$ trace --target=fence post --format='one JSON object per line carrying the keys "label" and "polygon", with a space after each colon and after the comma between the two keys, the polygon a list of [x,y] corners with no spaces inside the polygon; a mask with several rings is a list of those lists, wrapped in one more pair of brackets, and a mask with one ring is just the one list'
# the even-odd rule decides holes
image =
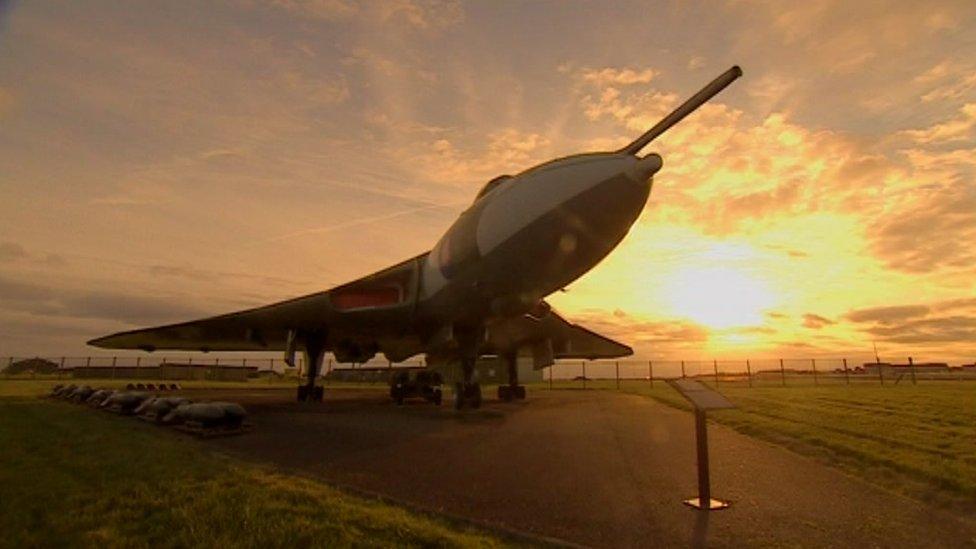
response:
{"label": "fence post", "polygon": [[586,389],[587,382],[586,369],[586,360],[582,361],[582,367],[583,385],[583,389]]}
{"label": "fence post", "polygon": [[812,357],[811,362],[812,367],[815,385],[819,385],[818,380],[818,374],[816,366],[816,361]]}
{"label": "fence post", "polygon": [[876,363],[878,370],[879,379],[880,385],[884,386],[884,381],[882,367],[880,361],[876,361]]}
{"label": "fence post", "polygon": [[681,377],[684,378],[686,377],[685,368],[685,362],[683,359],[681,362]]}
{"label": "fence post", "polygon": [[785,377],[785,373],[784,360],[781,358],[779,361],[781,369],[781,382],[782,386],[786,387]]}
{"label": "fence post", "polygon": [[552,390],[553,380],[553,369],[555,365],[555,363],[553,363],[553,364],[549,366],[549,388],[550,392]]}
{"label": "fence post", "polygon": [[648,361],[648,369],[649,375],[648,373],[650,387],[653,388],[654,379],[653,378],[653,366],[652,361]]}
{"label": "fence post", "polygon": [[616,389],[619,390],[620,388],[620,384],[619,365],[619,361],[615,361],[615,369],[616,385]]}
{"label": "fence post", "polygon": [[114,380],[117,376],[116,368],[117,362],[117,357],[113,356],[112,361],[112,377]]}
{"label": "fence post", "polygon": [[66,358],[62,356],[60,360],[58,374],[59,381],[62,377],[65,362]]}
{"label": "fence post", "polygon": [[713,368],[714,372],[715,384],[716,388],[718,388],[719,382],[719,378],[717,364],[717,360],[713,358]]}
{"label": "fence post", "polygon": [[749,387],[751,388],[753,387],[753,383],[751,371],[751,367],[750,360],[748,359],[746,360],[747,372],[747,378]]}
{"label": "fence post", "polygon": [[908,357],[909,364],[911,369],[912,379],[913,385],[917,385],[916,372],[916,368],[912,357]]}
{"label": "fence post", "polygon": [[845,376],[846,384],[849,385],[850,383],[849,371],[847,358],[844,358],[843,361]]}

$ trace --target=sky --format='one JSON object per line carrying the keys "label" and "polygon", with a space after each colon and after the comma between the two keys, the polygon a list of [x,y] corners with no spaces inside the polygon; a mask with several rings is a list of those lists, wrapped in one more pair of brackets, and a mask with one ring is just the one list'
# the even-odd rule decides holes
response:
{"label": "sky", "polygon": [[665,158],[645,211],[616,252],[550,302],[567,318],[630,344],[641,359],[843,356],[879,352],[882,358],[973,362],[976,350],[976,3],[815,0],[801,3],[749,0],[698,2],[510,2],[291,0],[233,0],[206,2],[0,1],[0,355],[96,354],[84,341],[111,332],[227,312],[326,289],[428,250],[488,180],[565,154],[619,148],[732,64],[743,67],[744,77],[646,149]]}

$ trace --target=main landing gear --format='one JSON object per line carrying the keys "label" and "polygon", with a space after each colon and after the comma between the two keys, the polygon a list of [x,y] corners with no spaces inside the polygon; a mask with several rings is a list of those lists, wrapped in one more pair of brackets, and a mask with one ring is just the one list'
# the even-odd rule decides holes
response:
{"label": "main landing gear", "polygon": [[305,384],[297,387],[297,400],[300,402],[322,402],[324,393],[324,387],[315,384],[321,369],[325,352],[325,337],[318,335],[307,337],[305,343],[305,355],[307,367],[307,376]]}
{"label": "main landing gear", "polygon": [[509,354],[505,356],[508,372],[508,379],[509,381],[507,385],[499,385],[497,391],[499,400],[505,401],[522,400],[526,399],[526,392],[524,386],[519,385],[518,378],[517,355],[513,354]]}

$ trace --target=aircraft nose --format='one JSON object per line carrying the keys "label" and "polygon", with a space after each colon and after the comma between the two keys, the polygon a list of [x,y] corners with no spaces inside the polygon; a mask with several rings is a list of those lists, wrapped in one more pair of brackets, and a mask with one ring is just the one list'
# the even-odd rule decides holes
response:
{"label": "aircraft nose", "polygon": [[650,153],[637,161],[630,170],[630,175],[632,179],[641,182],[646,182],[658,171],[663,167],[663,160],[661,156],[655,153]]}
{"label": "aircraft nose", "polygon": [[607,178],[593,185],[589,190],[563,205],[568,227],[578,232],[581,247],[586,241],[592,249],[592,253],[601,257],[618,244],[643,210],[650,192],[652,176],[663,167],[661,156],[652,153],[635,161],[625,168],[619,176]]}

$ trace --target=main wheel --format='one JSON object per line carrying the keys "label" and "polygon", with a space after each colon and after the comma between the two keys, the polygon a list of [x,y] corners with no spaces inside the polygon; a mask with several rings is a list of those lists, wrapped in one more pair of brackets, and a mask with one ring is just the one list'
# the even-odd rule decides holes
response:
{"label": "main wheel", "polygon": [[469,387],[469,392],[468,399],[470,400],[470,404],[473,409],[479,409],[482,401],[481,387],[479,382],[473,382]]}
{"label": "main wheel", "polygon": [[498,385],[497,391],[498,399],[505,402],[512,401],[513,395],[508,385]]}
{"label": "main wheel", "polygon": [[434,404],[440,406],[442,402],[442,390],[438,389],[434,391],[433,398],[432,400]]}
{"label": "main wheel", "polygon": [[316,402],[322,402],[324,394],[324,386],[315,386],[313,390],[312,400]]}
{"label": "main wheel", "polygon": [[524,400],[526,397],[526,391],[525,386],[515,386],[515,398],[519,400]]}
{"label": "main wheel", "polygon": [[459,382],[455,384],[455,389],[454,393],[455,401],[454,405],[456,410],[460,410],[464,407],[465,397],[465,387],[463,383]]}

